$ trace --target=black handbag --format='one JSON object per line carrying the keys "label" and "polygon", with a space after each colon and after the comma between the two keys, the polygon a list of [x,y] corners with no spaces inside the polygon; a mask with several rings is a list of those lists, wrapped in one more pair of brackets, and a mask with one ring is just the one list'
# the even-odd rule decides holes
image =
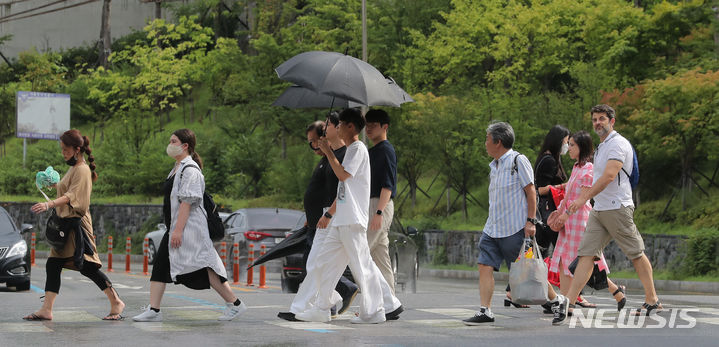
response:
{"label": "black handbag", "polygon": [[[598,266],[595,261],[593,271],[586,285],[596,290],[602,290],[608,288],[607,276],[606,271],[600,270]],[[572,261],[568,267],[569,271],[574,275],[578,262],[578,257]]]}
{"label": "black handbag", "polygon": [[53,208],[51,211],[51,215],[47,218],[45,233],[45,239],[48,244],[52,247],[57,250],[62,250],[69,236],[69,233],[64,231],[62,218],[56,215],[56,210]]}

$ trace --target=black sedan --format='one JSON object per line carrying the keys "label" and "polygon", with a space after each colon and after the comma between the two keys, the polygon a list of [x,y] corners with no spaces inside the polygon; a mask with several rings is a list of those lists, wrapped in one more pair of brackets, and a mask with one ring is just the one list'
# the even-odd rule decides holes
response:
{"label": "black sedan", "polygon": [[[418,248],[411,237],[417,234],[417,230],[413,227],[404,228],[398,218],[394,217],[389,232],[389,250],[392,268],[394,273],[395,289],[401,289],[412,293],[416,293],[418,272],[419,268],[418,263]],[[302,259],[302,254],[292,254],[283,258],[283,267],[281,275],[282,292],[296,293],[302,280],[303,280],[306,274]],[[351,279],[351,273],[348,268],[345,272],[345,276]]]}
{"label": "black sedan", "polygon": [[18,229],[11,217],[5,209],[0,206],[0,283],[5,283],[9,287],[14,287],[19,291],[30,290],[30,280],[31,270],[30,253],[26,242],[23,237],[24,233],[33,228],[30,224],[22,224],[22,231]]}

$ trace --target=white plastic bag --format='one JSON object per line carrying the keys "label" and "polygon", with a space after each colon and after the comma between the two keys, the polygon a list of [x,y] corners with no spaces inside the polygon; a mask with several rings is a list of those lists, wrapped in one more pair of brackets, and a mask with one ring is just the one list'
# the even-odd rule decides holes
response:
{"label": "white plastic bag", "polygon": [[518,304],[527,305],[541,305],[548,301],[548,270],[546,265],[542,259],[540,251],[535,238],[532,238],[533,254],[532,258],[526,258],[527,244],[528,239],[525,239],[519,253],[519,259],[512,264],[509,274],[509,282],[511,289],[511,293],[512,301]]}

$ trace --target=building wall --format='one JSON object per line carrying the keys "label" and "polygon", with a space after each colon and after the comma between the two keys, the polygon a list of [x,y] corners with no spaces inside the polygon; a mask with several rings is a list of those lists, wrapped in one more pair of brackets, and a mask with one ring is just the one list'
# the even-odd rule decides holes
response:
{"label": "building wall", "polygon": [[[20,52],[35,48],[41,52],[51,51],[92,44],[98,41],[100,36],[101,16],[103,1],[100,0],[76,7],[29,18],[0,23],[0,36],[13,35],[12,40],[0,46],[0,50],[8,58],[16,58]],[[135,30],[140,30],[155,16],[155,3],[144,3],[139,0],[112,0],[110,13],[111,35],[113,39],[123,36]],[[0,18],[51,3],[54,0],[30,0],[19,2],[15,0],[0,0]],[[27,14],[41,12],[80,3],[87,0],[68,0]],[[163,8],[162,17],[167,20],[172,18],[171,12]],[[23,14],[18,17],[26,16]]]}

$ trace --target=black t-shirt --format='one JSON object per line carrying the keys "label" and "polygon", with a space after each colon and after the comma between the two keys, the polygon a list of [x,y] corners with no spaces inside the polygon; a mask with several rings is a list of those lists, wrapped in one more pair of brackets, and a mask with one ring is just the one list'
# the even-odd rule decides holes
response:
{"label": "black t-shirt", "polygon": [[[308,226],[313,229],[316,228],[317,223],[323,213],[323,208],[331,206],[336,196],[337,191],[338,179],[334,173],[330,164],[326,156],[322,158],[314,170],[304,196],[304,207]],[[334,151],[334,154],[341,164],[346,151],[346,147],[342,147]]]}
{"label": "black t-shirt", "polygon": [[371,177],[371,181],[370,198],[379,198],[383,187],[391,190],[391,198],[394,198],[396,194],[397,161],[394,146],[387,140],[378,143],[368,150],[370,159]]}

